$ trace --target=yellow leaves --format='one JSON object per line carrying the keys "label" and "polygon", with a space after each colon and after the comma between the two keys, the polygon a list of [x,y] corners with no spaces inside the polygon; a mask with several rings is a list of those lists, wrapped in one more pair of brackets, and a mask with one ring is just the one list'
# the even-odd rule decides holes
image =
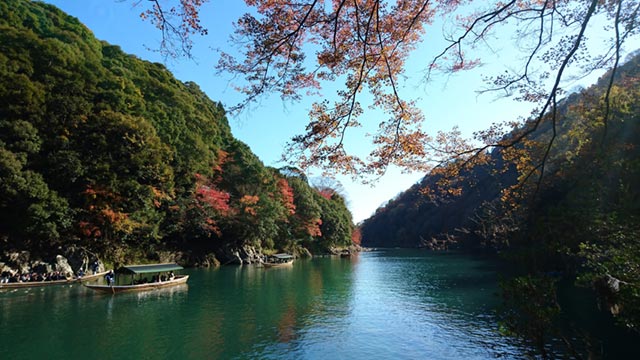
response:
{"label": "yellow leaves", "polygon": [[153,186],[151,186],[151,189],[153,194],[155,198],[159,199],[166,200],[170,198],[166,193],[159,189]]}
{"label": "yellow leaves", "polygon": [[159,189],[153,186],[149,186],[153,194],[153,200],[152,200],[155,207],[158,208],[161,206],[163,200],[164,201],[171,200],[171,196],[162,190]]}
{"label": "yellow leaves", "polygon": [[423,186],[425,187],[421,187],[418,191],[418,193],[430,199],[430,200],[434,200],[435,198],[435,192],[433,188],[429,186]]}
{"label": "yellow leaves", "polygon": [[239,202],[243,208],[244,213],[248,214],[252,216],[256,216],[257,214],[257,207],[254,206],[260,201],[259,196],[251,195],[244,195],[239,201]]}
{"label": "yellow leaves", "polygon": [[96,212],[95,224],[85,221],[80,221],[78,225],[81,232],[84,236],[91,237],[100,237],[104,235],[104,230],[114,231],[126,234],[130,234],[144,226],[145,225],[130,218],[129,214],[121,211],[114,210],[106,204],[104,208],[99,209],[94,206],[90,206],[90,210]]}
{"label": "yellow leaves", "polygon": [[260,199],[259,200],[259,196],[253,195],[245,195],[240,199],[240,203],[246,206],[247,205],[254,205],[258,203]]}

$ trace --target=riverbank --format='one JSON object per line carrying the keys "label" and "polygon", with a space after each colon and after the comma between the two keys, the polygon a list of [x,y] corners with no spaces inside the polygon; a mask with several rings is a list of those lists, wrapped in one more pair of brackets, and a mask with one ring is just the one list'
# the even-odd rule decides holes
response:
{"label": "riverbank", "polygon": [[[121,254],[117,257],[101,256],[84,248],[70,247],[58,253],[51,251],[54,255],[38,255],[26,250],[3,251],[0,255],[0,274],[6,275],[20,273],[32,273],[45,274],[55,272],[59,272],[68,277],[74,276],[80,272],[87,273],[93,270],[93,264],[98,263],[97,271],[103,271],[108,268],[117,268],[123,265],[135,263],[177,263],[187,268],[216,267],[227,265],[243,265],[260,264],[268,255],[281,251],[272,249],[259,249],[255,247],[247,245],[235,248],[226,247],[214,252],[195,253],[194,251],[159,251],[143,254],[139,252],[115,251]],[[348,255],[371,250],[355,245],[345,247],[333,247],[321,252],[312,253],[307,248],[299,247],[285,250],[297,258],[311,258],[315,256],[331,256]]]}

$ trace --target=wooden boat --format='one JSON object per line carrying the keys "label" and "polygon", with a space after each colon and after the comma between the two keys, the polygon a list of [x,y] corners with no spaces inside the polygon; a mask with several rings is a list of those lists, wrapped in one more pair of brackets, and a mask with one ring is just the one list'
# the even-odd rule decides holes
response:
{"label": "wooden boat", "polygon": [[101,278],[110,271],[104,271],[104,272],[88,275],[59,280],[45,281],[13,282],[15,283],[0,283],[0,290],[9,289],[13,289],[37,287],[72,284],[82,282],[82,283],[87,282],[93,281]]}
{"label": "wooden boat", "polygon": [[94,274],[86,275],[79,277],[76,278],[76,282],[83,282],[81,283],[94,281],[100,279],[107,274],[111,270],[106,270],[108,271],[101,272]]}
{"label": "wooden boat", "polygon": [[282,253],[278,254],[275,254],[268,257],[267,261],[263,262],[262,265],[267,268],[276,267],[281,267],[292,266],[294,259],[293,255]]}
{"label": "wooden boat", "polygon": [[[116,272],[118,275],[113,285],[105,284],[92,284],[82,283],[85,287],[99,292],[116,294],[114,293],[130,292],[145,291],[185,284],[190,276],[186,275],[177,275],[173,278],[165,277],[164,273],[171,273],[174,271],[184,269],[180,266],[172,262],[167,264],[130,265],[122,267]],[[155,274],[150,282],[145,276],[150,274]],[[125,280],[128,275],[130,275],[130,281]],[[144,279],[141,277],[144,275]],[[123,284],[126,281],[127,284]]]}

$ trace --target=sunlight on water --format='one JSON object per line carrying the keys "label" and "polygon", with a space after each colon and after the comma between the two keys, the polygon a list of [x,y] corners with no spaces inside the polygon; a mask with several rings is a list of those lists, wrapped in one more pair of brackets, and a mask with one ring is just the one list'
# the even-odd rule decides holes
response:
{"label": "sunlight on water", "polygon": [[519,358],[525,357],[526,349],[513,340],[502,337],[496,331],[494,309],[497,304],[495,272],[487,263],[459,255],[394,250],[358,254],[350,259],[324,258],[297,261],[292,268],[266,269],[251,266],[186,270],[191,275],[188,285],[142,293],[103,295],[77,285],[0,292],[0,338],[12,340],[0,342],[0,359],[82,358],[283,359],[460,359]]}

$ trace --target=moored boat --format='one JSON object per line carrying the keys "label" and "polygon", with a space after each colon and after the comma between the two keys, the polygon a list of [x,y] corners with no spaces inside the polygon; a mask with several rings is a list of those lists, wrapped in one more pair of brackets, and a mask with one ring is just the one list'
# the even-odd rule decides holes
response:
{"label": "moored boat", "polygon": [[273,267],[281,267],[290,266],[293,264],[294,258],[292,255],[284,253],[278,253],[280,254],[275,254],[268,257],[266,261],[262,263],[263,266],[268,268]]}
{"label": "moored boat", "polygon": [[105,271],[99,273],[88,275],[59,280],[43,281],[33,281],[6,283],[0,283],[0,290],[9,289],[18,289],[23,288],[38,287],[58,285],[72,284],[82,282],[88,282],[99,279],[105,275],[110,271]]}
{"label": "moored boat", "polygon": [[[110,293],[132,292],[145,291],[174,286],[186,283],[189,277],[188,275],[173,275],[173,271],[182,270],[182,267],[174,263],[166,263],[164,264],[130,265],[124,266],[117,270],[118,277],[113,280],[113,284],[94,284],[82,283],[85,287],[99,292]],[[151,274],[153,275],[150,281],[147,276]],[[131,279],[126,279],[128,274]]]}

